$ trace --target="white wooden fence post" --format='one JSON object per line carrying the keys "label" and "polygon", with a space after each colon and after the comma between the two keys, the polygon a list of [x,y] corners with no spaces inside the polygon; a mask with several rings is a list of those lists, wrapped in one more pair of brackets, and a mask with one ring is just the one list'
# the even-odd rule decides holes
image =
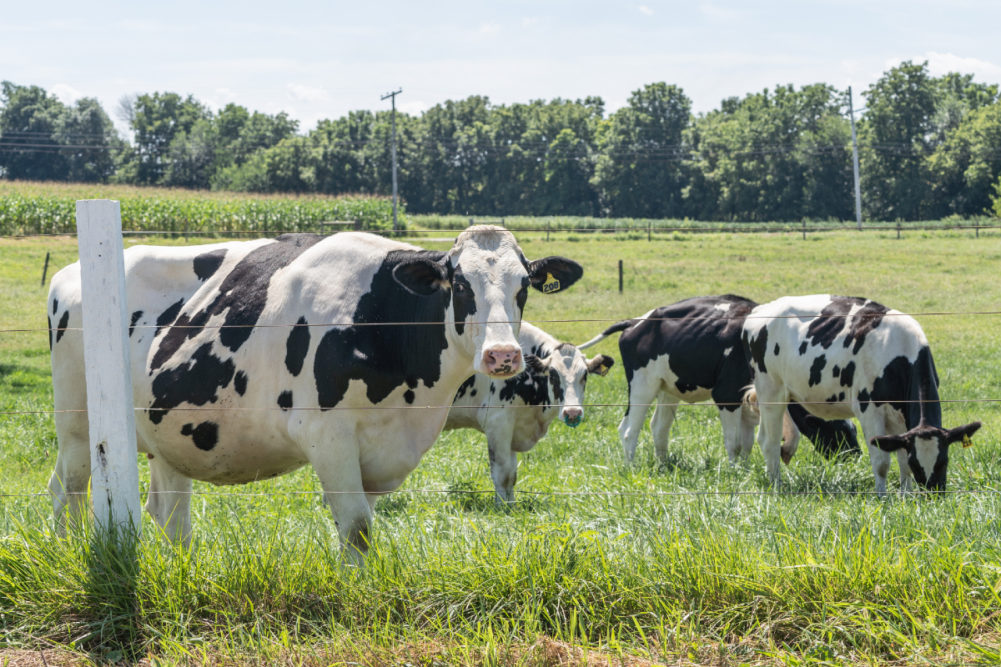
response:
{"label": "white wooden fence post", "polygon": [[139,500],[135,420],[128,345],[128,328],[123,247],[119,202],[110,200],[80,200],[76,211],[82,290],[83,335],[92,472],[91,489],[96,522],[103,528],[133,529],[138,536],[141,518]]}

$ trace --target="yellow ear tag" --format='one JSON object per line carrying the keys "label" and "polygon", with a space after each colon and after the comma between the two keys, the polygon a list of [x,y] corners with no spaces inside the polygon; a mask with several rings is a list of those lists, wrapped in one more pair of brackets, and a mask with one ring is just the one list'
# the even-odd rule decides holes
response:
{"label": "yellow ear tag", "polygon": [[596,371],[598,375],[603,376],[604,376],[609,372],[610,368],[610,367],[604,364],[601,364]]}
{"label": "yellow ear tag", "polygon": [[974,444],[972,440],[969,435],[964,435],[962,441],[962,445],[965,449],[970,447]]}
{"label": "yellow ear tag", "polygon": [[546,282],[543,283],[542,288],[542,292],[546,294],[556,292],[560,290],[560,281],[554,277],[551,273],[547,273],[547,277]]}

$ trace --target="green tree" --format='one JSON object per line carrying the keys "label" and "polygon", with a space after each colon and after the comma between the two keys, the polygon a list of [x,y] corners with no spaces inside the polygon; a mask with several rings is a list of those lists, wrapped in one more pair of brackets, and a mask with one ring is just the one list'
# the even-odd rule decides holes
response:
{"label": "green tree", "polygon": [[691,123],[691,102],[678,86],[654,83],[632,93],[627,106],[614,112],[598,136],[598,156],[593,179],[606,212],[612,215],[647,217],[679,217],[683,215],[682,193],[685,183],[683,160],[689,150],[684,142],[685,131]]}
{"label": "green tree", "polygon": [[991,210],[994,187],[1001,176],[1001,102],[996,102],[988,106],[981,107],[969,113],[935,150],[928,160],[928,167],[932,181],[932,197],[939,215],[955,214],[966,216],[986,214]]}
{"label": "green tree", "polygon": [[57,133],[66,108],[58,99],[37,86],[20,86],[4,80],[0,85],[2,92],[2,108],[0,112],[0,175],[8,179],[53,180],[66,180],[70,167],[57,139]]}
{"label": "green tree", "polygon": [[66,179],[76,182],[106,182],[114,174],[116,167],[116,156],[121,154],[127,146],[118,135],[112,122],[97,100],[93,98],[82,98],[71,107],[66,107],[56,123],[54,137],[61,147],[61,151],[66,161]]}
{"label": "green tree", "polygon": [[161,184],[170,164],[169,151],[172,143],[179,134],[190,132],[197,121],[211,118],[211,113],[191,96],[184,98],[175,93],[156,93],[138,95],[131,103],[132,113],[130,124],[133,134],[133,150],[128,160],[131,164],[126,166],[129,179],[138,184]]}

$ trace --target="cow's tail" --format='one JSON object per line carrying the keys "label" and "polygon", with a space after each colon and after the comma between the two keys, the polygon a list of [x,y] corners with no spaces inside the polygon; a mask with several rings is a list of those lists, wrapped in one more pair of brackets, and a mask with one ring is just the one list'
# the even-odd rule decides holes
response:
{"label": "cow's tail", "polygon": [[637,320],[633,319],[619,321],[609,327],[597,336],[582,344],[575,346],[579,349],[585,349],[594,345],[610,335],[621,332],[635,324]]}
{"label": "cow's tail", "polygon": [[[800,433],[787,408],[783,416],[782,445],[780,449],[780,456],[784,464],[788,465],[797,450]],[[754,385],[750,384],[743,388],[742,406],[752,414],[756,419],[760,419],[760,410],[757,393]]]}
{"label": "cow's tail", "polygon": [[756,418],[760,418],[760,410],[758,405],[756,389],[752,383],[743,388],[742,406],[746,409]]}

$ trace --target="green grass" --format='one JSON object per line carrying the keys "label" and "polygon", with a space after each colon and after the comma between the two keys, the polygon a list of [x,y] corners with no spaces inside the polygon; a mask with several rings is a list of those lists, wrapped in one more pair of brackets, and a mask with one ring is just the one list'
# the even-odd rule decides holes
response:
{"label": "green grass", "polygon": [[[931,340],[946,400],[983,399],[944,404],[946,425],[983,420],[974,448],[954,450],[946,498],[875,498],[867,456],[844,463],[827,462],[805,442],[785,474],[787,494],[770,494],[758,451],[747,465],[729,466],[715,409],[700,405],[680,409],[672,434],[669,466],[656,465],[648,432],[642,436],[635,465],[625,467],[616,431],[622,407],[591,407],[576,431],[555,423],[548,437],[520,460],[517,505],[509,512],[493,508],[484,437],[465,430],[445,434],[399,491],[379,501],[371,555],[363,569],[341,565],[333,524],[311,470],[239,488],[196,484],[193,511],[195,543],[190,551],[174,550],[158,539],[148,517],[134,566],[81,533],[64,542],[53,538],[46,486],[57,449],[50,414],[0,416],[0,651],[0,659],[56,645],[71,659],[102,661],[153,657],[169,662],[496,664],[691,662],[734,664],[996,663],[1001,657],[1001,453],[999,445],[1001,383],[999,326],[1001,235],[943,231],[906,233],[898,242],[893,232],[748,235],[712,234],[632,241],[604,235],[519,234],[526,256],[566,255],[585,265],[585,278],[565,294],[531,296],[525,317],[565,340],[580,343],[613,322],[692,295],[733,292],[763,301],[784,294],[826,292],[867,296],[916,315]],[[44,253],[52,250],[54,269],[74,259],[75,243],[65,239],[0,240],[0,329],[43,328],[45,289],[39,286]],[[46,334],[0,332],[0,410],[50,410]],[[617,364],[608,377],[589,381],[587,403],[620,404],[626,400],[623,369]],[[625,264],[625,293],[617,294],[617,260]],[[619,359],[614,338],[595,349]]]}

